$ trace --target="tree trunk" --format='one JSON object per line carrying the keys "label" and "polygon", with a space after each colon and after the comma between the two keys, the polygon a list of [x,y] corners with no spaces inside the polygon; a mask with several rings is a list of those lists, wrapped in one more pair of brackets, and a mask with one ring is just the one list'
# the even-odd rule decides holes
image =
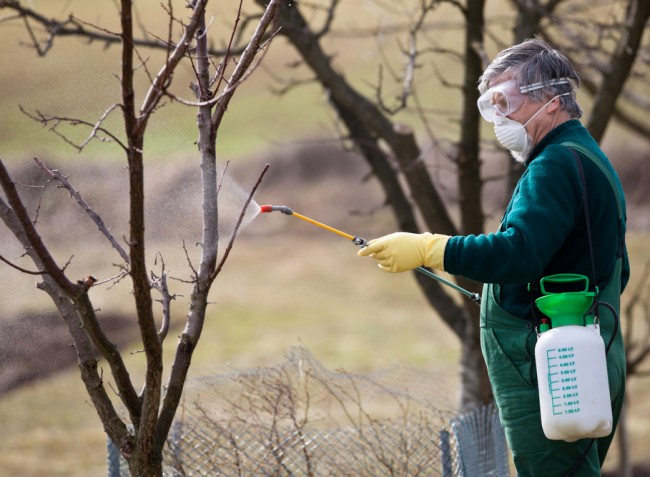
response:
{"label": "tree trunk", "polygon": [[129,470],[131,477],[163,477],[162,464],[162,454],[151,458],[141,453],[136,452],[129,460]]}
{"label": "tree trunk", "polygon": [[[282,6],[279,20],[282,28],[279,32],[288,38],[328,93],[332,104],[350,132],[351,137],[381,183],[401,230],[419,232],[414,213],[419,209],[429,230],[452,235],[458,232],[427,170],[413,130],[407,124],[391,122],[377,106],[357,91],[333,68],[330,57],[325,54],[320,44],[321,35],[312,31],[300,12],[298,4]],[[470,409],[490,400],[491,392],[478,341],[478,310],[472,302],[460,306],[435,281],[416,273],[417,280],[428,301],[457,335],[462,345],[462,405]],[[472,107],[466,105],[466,115],[472,126],[467,131],[461,155],[458,160],[462,178],[461,188],[464,192],[465,208],[469,213],[464,225],[470,230],[478,231],[483,223],[480,202],[481,180],[479,174],[478,147],[478,113],[475,106],[477,93],[475,85],[481,68],[478,52],[473,52],[475,65],[466,78],[467,104],[474,102]],[[408,187],[400,182],[386,154],[378,148],[380,140],[387,145],[398,164]],[[475,46],[475,36],[480,34],[482,21],[482,1],[480,9],[470,12],[479,19],[472,23],[470,50]],[[478,291],[478,284],[458,277],[459,283],[466,288]],[[409,195],[417,206],[408,202]],[[262,6],[263,0],[256,0]]]}
{"label": "tree trunk", "polygon": [[646,0],[629,0],[623,31],[619,39],[616,50],[607,66],[607,70],[603,72],[603,79],[596,95],[590,117],[587,123],[587,127],[596,141],[601,141],[605,133],[608,123],[615,111],[616,102],[630,73],[635,61],[648,18],[650,18],[650,2]]}

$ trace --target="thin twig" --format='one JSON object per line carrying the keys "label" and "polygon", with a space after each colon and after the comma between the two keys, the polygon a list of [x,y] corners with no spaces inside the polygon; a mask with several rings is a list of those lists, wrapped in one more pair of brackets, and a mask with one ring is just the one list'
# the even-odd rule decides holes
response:
{"label": "thin twig", "polygon": [[214,91],[218,92],[222,81],[225,80],[224,75],[233,46],[234,39],[241,16],[242,7],[243,1],[240,0],[236,19],[234,24],[226,51],[226,53],[221,63],[224,67],[222,69],[216,68],[215,73],[215,78],[213,81],[213,83],[218,76],[218,81]]}
{"label": "thin twig", "polygon": [[14,264],[7,259],[0,255],[0,260],[8,265],[13,268],[23,273],[31,275],[43,275],[48,273],[45,271],[31,271]]}
{"label": "thin twig", "polygon": [[87,214],[95,223],[114,248],[115,248],[125,262],[130,264],[130,258],[126,252],[112,235],[99,215],[93,211],[89,205],[84,200],[81,195],[58,170],[48,168],[38,157],[34,157],[35,161],[46,174],[61,183],[64,188],[69,191],[71,195],[75,198],[77,202],[84,210]]}
{"label": "thin twig", "polygon": [[194,277],[190,280],[187,281],[179,280],[183,283],[193,283],[197,281],[198,281],[198,273],[190,257],[188,249],[187,249],[185,241],[183,241],[183,248],[188,265],[190,268]]}
{"label": "thin twig", "polygon": [[266,164],[261,173],[257,181],[253,187],[243,207],[229,242],[226,248],[224,255],[211,275],[209,279],[213,280],[219,274],[225,263],[233,246],[235,239],[248,207],[254,195],[269,167],[269,164]]}
{"label": "thin twig", "polygon": [[186,100],[168,91],[165,91],[165,95],[174,101],[175,101],[184,105],[194,107],[211,107],[219,101],[220,97],[214,97],[207,101],[198,102],[196,101],[192,101]]}
{"label": "thin twig", "polygon": [[222,172],[221,177],[218,184],[217,185],[217,194],[219,193],[223,185],[228,169],[230,165],[230,160],[227,160],[225,164],[224,168]]}
{"label": "thin twig", "polygon": [[[47,126],[50,131],[57,135],[67,143],[80,152],[86,146],[90,139],[94,138],[102,142],[113,141],[126,151],[128,148],[119,138],[103,127],[100,126],[107,114],[114,109],[117,105],[113,106],[103,114],[101,119],[96,123],[93,123],[76,118],[61,117],[53,116],[48,116],[37,110],[34,115],[19,105],[20,111],[33,120],[42,124],[43,126]],[[61,123],[66,123],[75,126],[81,125],[84,126],[89,126],[92,130],[90,137],[85,140],[80,144],[75,143],[64,134],[56,129]],[[99,137],[96,132],[101,132],[107,135],[108,138]]]}
{"label": "thin twig", "polygon": [[117,275],[95,282],[94,286],[98,286],[104,284],[104,283],[113,282],[117,283],[123,279],[125,277],[129,275],[129,271],[128,270],[124,270]]}
{"label": "thin twig", "polygon": [[[214,103],[219,102],[223,99],[228,102],[237,88],[247,80],[261,64],[268,51],[266,47],[270,42],[280,31],[280,28],[271,34],[267,41],[260,45],[259,48],[262,52],[260,57],[254,60],[255,62],[242,71],[239,77],[234,73],[233,74],[228,82],[228,86],[224,88],[223,92],[216,97]],[[220,122],[223,114],[215,114],[213,120],[216,123]],[[225,112],[226,108],[221,110]],[[235,81],[234,78],[238,78]]]}
{"label": "thin twig", "polygon": [[152,271],[151,276],[152,274],[151,286],[161,293],[161,302],[163,310],[162,315],[162,322],[158,334],[159,343],[162,343],[167,336],[171,320],[171,302],[175,297],[170,295],[167,283],[167,273],[165,263],[161,253],[159,251],[158,256],[161,262],[161,276],[157,277]]}
{"label": "thin twig", "polygon": [[[265,40],[265,34],[266,30],[276,16],[280,8],[280,2],[277,0],[270,0],[262,17],[249,43],[242,54],[233,72],[230,76],[229,85],[221,94],[217,107],[211,119],[211,124],[214,129],[218,129],[223,118],[227,110],[230,101],[241,81],[246,76],[246,72],[249,68],[254,60],[258,50],[262,45]],[[271,36],[275,36],[276,32]]]}
{"label": "thin twig", "polygon": [[106,119],[109,114],[115,109],[119,107],[119,104],[114,104],[108,108],[102,115],[92,128],[91,132],[87,138],[78,146],[80,150],[84,148],[93,138],[95,138],[102,124]]}

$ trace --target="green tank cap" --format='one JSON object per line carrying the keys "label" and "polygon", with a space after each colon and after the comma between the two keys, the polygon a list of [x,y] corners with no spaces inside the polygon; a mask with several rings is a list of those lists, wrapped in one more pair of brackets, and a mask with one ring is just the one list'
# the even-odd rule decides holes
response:
{"label": "green tank cap", "polygon": [[592,305],[595,295],[593,292],[567,292],[563,293],[542,296],[536,300],[537,306],[542,313],[550,318],[553,327],[572,325],[577,325],[581,326],[593,323],[593,316],[586,324],[584,316]]}

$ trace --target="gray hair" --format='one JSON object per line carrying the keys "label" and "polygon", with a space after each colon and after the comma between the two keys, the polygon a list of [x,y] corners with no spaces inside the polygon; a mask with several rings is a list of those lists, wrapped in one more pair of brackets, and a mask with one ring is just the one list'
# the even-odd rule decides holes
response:
{"label": "gray hair", "polygon": [[[576,100],[576,91],[580,85],[580,78],[568,59],[564,54],[538,39],[530,39],[504,50],[498,54],[479,79],[479,92],[484,93],[490,86],[491,81],[505,74],[510,78],[516,79],[520,87],[541,83],[545,86],[526,93],[532,101],[545,102],[556,96],[569,93],[559,98],[561,109],[569,113],[572,118],[580,118],[583,112]],[[570,82],[556,82],[562,78],[568,78]]]}

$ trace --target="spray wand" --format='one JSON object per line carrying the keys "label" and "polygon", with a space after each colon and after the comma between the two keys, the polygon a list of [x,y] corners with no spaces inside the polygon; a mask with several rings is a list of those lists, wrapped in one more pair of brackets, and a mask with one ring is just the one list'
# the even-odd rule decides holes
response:
{"label": "spray wand", "polygon": [[[287,215],[299,218],[307,222],[322,228],[350,240],[357,246],[364,247],[367,245],[367,240],[363,238],[349,234],[312,219],[301,214],[295,212],[290,208],[286,206],[262,205],[259,210],[263,213],[267,213],[277,211]],[[459,286],[452,282],[447,280],[424,267],[422,266],[416,268],[417,271],[450,287],[468,297],[477,304],[480,305],[481,301],[481,296],[477,293],[471,292]]]}

